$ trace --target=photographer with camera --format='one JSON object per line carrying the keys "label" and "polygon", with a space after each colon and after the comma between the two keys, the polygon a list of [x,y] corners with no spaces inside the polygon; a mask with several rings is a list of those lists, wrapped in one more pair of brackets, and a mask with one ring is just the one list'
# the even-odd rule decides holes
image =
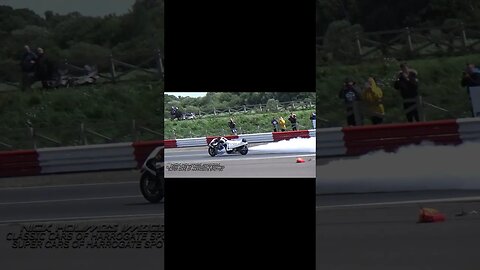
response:
{"label": "photographer with camera", "polygon": [[413,122],[414,120],[418,122],[420,121],[418,106],[422,106],[415,101],[419,96],[418,89],[418,79],[417,77],[418,73],[416,70],[409,68],[405,62],[400,65],[400,69],[397,79],[394,83],[394,88],[400,91],[400,93],[404,101],[403,104],[406,115],[408,122]]}

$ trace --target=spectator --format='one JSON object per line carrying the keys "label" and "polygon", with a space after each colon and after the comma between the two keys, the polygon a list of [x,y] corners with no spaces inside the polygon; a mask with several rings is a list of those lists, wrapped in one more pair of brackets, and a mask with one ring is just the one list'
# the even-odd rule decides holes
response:
{"label": "spectator", "polygon": [[274,130],[274,132],[277,132],[278,130],[278,122],[274,117],[273,120],[271,122],[273,126]]}
{"label": "spectator", "polygon": [[28,88],[30,88],[31,84],[35,81],[35,67],[37,60],[37,55],[33,52],[31,50],[29,46],[25,45],[24,47],[25,51],[22,57],[20,64],[23,73],[22,76],[22,90],[24,90]]}
{"label": "spectator", "polygon": [[291,123],[292,129],[292,131],[296,131],[297,129],[297,119],[295,114],[293,113],[291,113],[288,119]]}
{"label": "spectator", "polygon": [[418,98],[418,77],[417,79],[418,72],[415,70],[408,67],[406,63],[402,63],[400,66],[401,69],[398,75],[398,77],[394,84],[394,88],[400,91],[400,93],[404,101],[403,105],[406,115],[408,122],[413,122],[413,120],[419,122],[419,117],[418,106],[421,106],[417,102],[412,100]]}
{"label": "spectator", "polygon": [[41,81],[42,83],[42,87],[45,89],[49,88],[48,81],[51,77],[52,71],[52,65],[51,63],[44,52],[43,48],[38,48],[37,51],[37,58],[36,73],[37,79]]}
{"label": "spectator", "polygon": [[316,129],[316,113],[314,112],[313,111],[310,117],[310,119],[312,122],[313,129]]}
{"label": "spectator", "polygon": [[282,116],[281,118],[280,116],[279,121],[280,128],[282,132],[286,131],[286,122]]}
{"label": "spectator", "polygon": [[237,135],[237,132],[236,125],[232,118],[230,118],[230,121],[228,123],[229,126],[233,135]]}
{"label": "spectator", "polygon": [[360,100],[360,95],[358,89],[356,88],[354,80],[350,78],[346,78],[343,86],[339,93],[339,98],[344,100],[346,107],[347,121],[347,125],[352,126],[354,126],[360,123],[356,123],[355,118],[354,109],[353,111],[354,102]]}
{"label": "spectator", "polygon": [[384,113],[385,115],[384,107],[382,103],[383,94],[382,90],[378,87],[374,78],[369,77],[367,82],[366,87],[362,93],[362,100],[366,106],[371,120],[374,125],[383,123]]}
{"label": "spectator", "polygon": [[463,75],[461,83],[462,86],[467,88],[468,97],[470,101],[472,104],[471,110],[473,118],[474,117],[476,117],[475,112],[475,110],[473,106],[472,99],[470,91],[471,91],[470,88],[480,86],[480,69],[479,69],[473,64],[467,64],[466,70],[463,73]]}
{"label": "spectator", "polygon": [[461,85],[464,87],[471,87],[480,86],[480,70],[473,64],[467,64],[466,70],[463,72],[463,76],[461,81]]}

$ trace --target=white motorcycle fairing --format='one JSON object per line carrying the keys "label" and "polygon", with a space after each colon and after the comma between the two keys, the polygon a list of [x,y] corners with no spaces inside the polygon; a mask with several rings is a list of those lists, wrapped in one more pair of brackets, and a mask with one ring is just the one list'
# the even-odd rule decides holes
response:
{"label": "white motorcycle fairing", "polygon": [[243,140],[228,140],[226,143],[226,150],[229,151],[233,150],[241,146],[246,145],[247,145],[247,143],[242,141]]}

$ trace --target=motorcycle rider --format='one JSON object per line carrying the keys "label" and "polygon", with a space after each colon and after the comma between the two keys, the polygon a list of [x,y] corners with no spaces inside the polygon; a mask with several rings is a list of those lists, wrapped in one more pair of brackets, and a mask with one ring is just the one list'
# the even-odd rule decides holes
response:
{"label": "motorcycle rider", "polygon": [[225,149],[223,148],[227,146],[226,145],[227,139],[224,137],[218,137],[214,139],[213,139],[210,144],[214,145],[219,150]]}

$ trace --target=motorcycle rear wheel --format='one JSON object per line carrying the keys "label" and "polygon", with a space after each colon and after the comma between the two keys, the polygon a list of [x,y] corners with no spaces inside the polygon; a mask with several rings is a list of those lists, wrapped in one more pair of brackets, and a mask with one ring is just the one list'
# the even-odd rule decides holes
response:
{"label": "motorcycle rear wheel", "polygon": [[245,155],[248,153],[248,148],[249,147],[245,146],[240,150],[239,149],[240,154]]}

